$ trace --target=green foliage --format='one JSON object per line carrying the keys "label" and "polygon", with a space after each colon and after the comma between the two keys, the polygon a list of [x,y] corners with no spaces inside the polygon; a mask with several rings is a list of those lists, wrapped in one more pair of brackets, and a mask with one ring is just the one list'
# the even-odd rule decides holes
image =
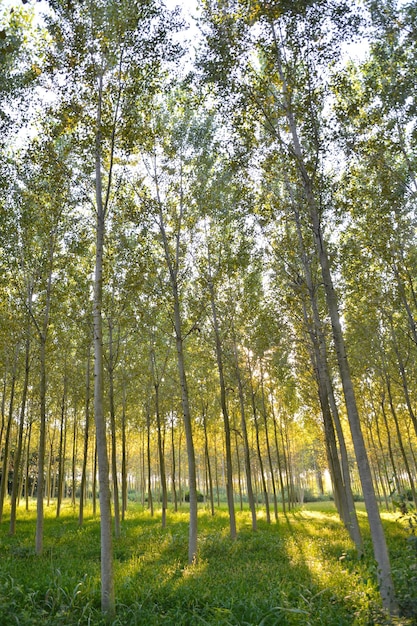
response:
{"label": "green foliage", "polygon": [[[187,565],[188,514],[186,510],[178,513],[169,512],[167,528],[161,529],[159,519],[132,507],[123,526],[122,535],[115,545],[115,570],[118,605],[114,625],[205,624],[232,625],[308,625],[337,624],[342,625],[388,624],[380,610],[373,563],[369,555],[369,538],[365,558],[358,563],[348,537],[330,503],[316,503],[280,519],[278,526],[267,525],[259,511],[259,531],[251,532],[250,513],[246,510],[237,514],[238,538],[233,543],[228,536],[228,518],[225,510],[218,510],[214,518],[202,509],[199,515],[200,537],[199,559],[197,564]],[[32,547],[35,514],[21,511],[16,537],[8,537],[5,525],[0,538],[3,557],[0,569],[0,623],[4,625],[101,625],[99,577],[99,522],[87,514],[84,527],[78,528],[76,512],[68,505],[58,521],[51,507],[46,513],[45,547],[44,556],[37,558]],[[417,614],[413,578],[415,574],[416,555],[407,542],[407,532],[392,514],[384,519],[393,556],[394,574],[403,602],[402,607],[410,621],[404,618],[401,624],[412,624]]]}

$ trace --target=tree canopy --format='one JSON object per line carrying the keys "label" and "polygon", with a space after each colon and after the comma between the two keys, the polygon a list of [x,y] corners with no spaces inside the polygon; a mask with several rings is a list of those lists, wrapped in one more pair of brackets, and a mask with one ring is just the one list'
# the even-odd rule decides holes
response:
{"label": "tree canopy", "polygon": [[198,502],[227,502],[231,540],[236,538],[235,508],[249,506],[254,531],[261,502],[269,523],[306,498],[332,497],[359,555],[364,551],[354,500],[365,499],[383,608],[393,616],[404,609],[396,593],[379,508],[417,505],[417,368],[416,201],[417,195],[416,2],[323,0],[287,1],[202,0],[193,8],[192,41],[187,34],[187,16],[157,0],[53,0],[37,2],[0,3],[0,285],[1,461],[0,520],[8,493],[12,503],[11,532],[18,532],[18,499],[37,497],[36,552],[42,554],[44,498],[57,500],[57,517],[64,495],[79,503],[81,525],[85,503],[99,494],[102,531],[102,609],[111,617],[114,612],[112,542],[119,536],[130,496],[151,509],[161,506],[164,526],[168,507],[189,506],[189,562],[198,561]]}

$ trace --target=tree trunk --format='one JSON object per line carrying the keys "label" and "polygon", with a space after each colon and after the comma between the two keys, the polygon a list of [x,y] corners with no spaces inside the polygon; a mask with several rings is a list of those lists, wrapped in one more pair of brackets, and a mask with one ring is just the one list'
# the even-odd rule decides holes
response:
{"label": "tree trunk", "polygon": [[275,521],[278,522],[278,510],[276,488],[274,474],[271,451],[268,429],[268,424],[266,406],[265,398],[264,381],[264,376],[263,367],[261,361],[261,387],[262,409],[264,425],[265,433],[265,438],[267,450],[268,462],[270,471],[272,488],[273,492],[274,509],[274,513]]}
{"label": "tree trunk", "polygon": [[[180,229],[176,235],[176,241],[175,260],[172,259],[164,223],[161,201],[158,196],[159,212],[159,227],[163,242],[165,257],[168,269],[173,300],[174,316],[174,324],[178,370],[180,383],[183,418],[187,449],[189,490],[189,508],[190,512],[189,525],[189,535],[188,558],[189,564],[197,560],[197,536],[198,514],[196,475],[196,467],[191,415],[185,364],[184,359],[184,342],[182,326],[180,300],[178,285],[179,252],[180,246]],[[181,225],[182,207],[179,222]]]}
{"label": "tree trunk", "polygon": [[378,444],[382,461],[383,472],[384,480],[384,496],[387,510],[391,509],[390,508],[389,498],[389,478],[387,465],[386,456],[383,445],[381,435],[381,429],[380,429],[378,413],[374,407],[375,422]]}
{"label": "tree trunk", "polygon": [[3,376],[2,396],[1,409],[1,415],[0,438],[0,450],[2,447],[3,441],[3,437],[5,425],[5,421],[6,399],[7,381],[8,371],[8,357],[6,354],[6,364]]}
{"label": "tree trunk", "polygon": [[[72,456],[71,477],[72,481],[71,488],[71,503],[73,508],[75,508],[76,500],[76,477],[77,455],[77,404],[75,401],[74,406],[73,434],[72,449]],[[65,471],[64,474],[65,477]]]}
{"label": "tree trunk", "polygon": [[213,484],[211,466],[209,451],[208,437],[207,428],[207,407],[203,402],[202,410],[203,424],[204,436],[205,454],[207,469],[208,486],[210,502],[211,511],[211,515],[215,516],[214,501]]}
{"label": "tree trunk", "polygon": [[165,465],[165,461],[161,428],[160,404],[159,399],[159,383],[154,383],[155,395],[155,407],[157,426],[157,432],[158,448],[160,472],[161,485],[162,495],[161,493],[162,515],[162,528],[166,527],[167,496],[167,486]]}
{"label": "tree trunk", "polygon": [[[304,323],[310,339],[311,347],[310,356],[317,382],[318,392],[326,438],[326,446],[336,505],[340,516],[355,544],[359,558],[363,552],[363,543],[356,512],[351,486],[346,446],[343,432],[340,422],[338,410],[334,395],[333,387],[329,370],[326,341],[324,334],[322,321],[319,311],[317,296],[317,289],[314,283],[310,259],[305,246],[300,215],[289,181],[285,181],[290,194],[296,227],[298,244],[312,317],[311,324],[307,312],[305,298],[302,297]],[[334,425],[338,436],[340,452],[340,462],[335,436]]]}
{"label": "tree trunk", "polygon": [[127,472],[127,452],[126,429],[126,382],[123,377],[122,404],[122,470],[121,474],[122,484],[122,520],[126,519],[124,518],[127,511],[128,495]]}
{"label": "tree trunk", "polygon": [[304,156],[292,107],[282,63],[281,53],[273,24],[271,23],[272,32],[276,51],[277,68],[282,84],[282,97],[292,143],[292,149],[305,197],[324,284],[327,308],[331,320],[333,339],[353,443],[370,527],[374,553],[378,565],[377,574],[383,606],[390,614],[398,614],[398,608],[392,579],[390,562],[387,545],[380,516],[358,412],[340,319],[337,298],[332,279],[327,251],[323,240],[319,209],[313,191],[313,184],[304,162]]}
{"label": "tree trunk", "polygon": [[102,610],[110,619],[115,613],[115,599],[114,590],[111,503],[109,480],[109,466],[107,446],[106,426],[103,403],[104,398],[103,377],[103,344],[102,323],[103,283],[103,264],[106,208],[103,204],[102,175],[101,171],[102,165],[102,129],[101,108],[102,102],[103,77],[100,73],[99,80],[96,134],[96,165],[96,252],[94,286],[93,322],[94,326],[94,408],[97,448],[99,479],[100,518],[101,540],[101,604]]}
{"label": "tree trunk", "polygon": [[113,324],[111,318],[108,319],[109,337],[109,350],[108,365],[109,389],[109,406],[110,414],[111,436],[111,469],[113,489],[114,523],[115,534],[116,538],[120,538],[120,517],[119,494],[117,464],[116,422],[115,414],[114,391],[114,373],[115,361],[113,345]]}
{"label": "tree trunk", "polygon": [[237,342],[233,325],[232,326],[233,352],[235,373],[238,385],[238,389],[240,410],[240,422],[244,448],[245,472],[249,507],[251,512],[252,530],[257,531],[257,524],[255,500],[253,491],[252,476],[252,472],[249,441],[247,429],[245,404],[243,383],[240,369]]}
{"label": "tree trunk", "polygon": [[79,522],[80,527],[83,523],[84,517],[84,505],[86,494],[86,480],[87,470],[88,452],[89,438],[90,416],[90,402],[91,398],[90,379],[90,364],[91,346],[89,342],[86,363],[85,394],[85,408],[84,412],[85,420],[84,434],[83,455],[82,469],[80,490],[79,513]]}
{"label": "tree trunk", "polygon": [[387,437],[388,450],[392,468],[393,476],[392,480],[393,484],[392,493],[396,490],[399,492],[400,490],[400,486],[396,464],[393,451],[391,434],[385,409],[385,395],[384,391],[381,400],[381,410],[382,414]]}
{"label": "tree trunk", "polygon": [[30,449],[32,429],[32,422],[30,419],[29,425],[29,429],[27,439],[26,459],[25,466],[26,464],[25,473],[25,510],[29,512],[29,508],[30,478],[29,470],[30,464]]}
{"label": "tree trunk", "polygon": [[151,436],[151,421],[150,408],[148,403],[146,410],[147,426],[147,488],[148,506],[152,517],[154,514],[153,501],[151,479],[151,450],[150,446]]}
{"label": "tree trunk", "polygon": [[226,465],[226,488],[229,516],[230,536],[233,541],[237,537],[234,502],[232,457],[230,423],[226,399],[226,387],[224,377],[223,354],[220,336],[220,332],[215,299],[214,288],[211,275],[210,254],[208,253],[209,274],[208,279],[208,284],[210,296],[215,343],[216,356],[220,387],[220,401],[223,417],[225,437]]}
{"label": "tree trunk", "polygon": [[411,401],[404,364],[402,358],[397,341],[392,319],[390,319],[391,334],[395,353],[396,353],[403,388],[404,396],[410,417],[412,421],[414,428],[416,436],[417,434],[417,418],[414,412]]}
{"label": "tree trunk", "polygon": [[307,189],[315,239],[319,256],[326,296],[326,300],[332,325],[333,337],[346,405],[349,423],[369,522],[375,558],[378,564],[377,574],[384,608],[391,614],[398,614],[398,608],[392,579],[390,562],[387,545],[381,520],[362,432],[346,351],[339,315],[337,301],[329,266],[327,252],[324,245],[318,213],[311,191]]}
{"label": "tree trunk", "polygon": [[260,444],[260,438],[258,418],[256,405],[255,392],[253,385],[252,372],[249,354],[248,356],[248,365],[250,380],[250,385],[251,399],[254,423],[255,428],[256,440],[260,473],[261,481],[262,483],[263,497],[266,510],[266,517],[268,525],[271,522],[269,500],[267,484],[265,477],[264,468]]}
{"label": "tree trunk", "polygon": [[13,419],[14,405],[14,399],[16,383],[19,351],[19,346],[17,346],[14,359],[12,374],[9,403],[9,412],[6,426],[5,439],[3,449],[3,458],[1,479],[0,486],[0,523],[2,520],[5,495],[7,493],[9,474],[9,455],[12,423]]}
{"label": "tree trunk", "polygon": [[270,391],[271,398],[271,407],[273,420],[274,434],[274,439],[277,461],[279,476],[281,495],[282,501],[282,505],[284,516],[286,513],[285,494],[285,490],[283,476],[283,471],[280,451],[279,450],[277,426],[277,417],[275,413],[272,390]]}
{"label": "tree trunk", "polygon": [[417,508],[417,497],[415,485],[405,449],[403,443],[402,439],[402,435],[400,429],[398,417],[395,409],[392,395],[391,386],[390,380],[388,375],[386,375],[386,381],[389,403],[396,430],[398,443],[401,453],[403,460],[404,465],[408,478],[409,483],[413,498],[414,504]]}
{"label": "tree trunk", "polygon": [[93,517],[96,517],[97,511],[97,467],[98,463],[97,444],[97,438],[95,437],[94,439],[93,462],[92,490],[92,501]]}
{"label": "tree trunk", "polygon": [[174,416],[171,411],[171,444],[172,468],[171,476],[172,480],[172,487],[174,506],[174,511],[177,512],[178,508],[178,502],[176,484],[176,469],[175,446],[175,440],[174,436],[175,432],[174,425]]}
{"label": "tree trunk", "polygon": [[[26,409],[27,397],[29,382],[30,360],[30,321],[26,331],[25,354],[25,363],[23,387],[19,422],[17,446],[14,459],[14,468],[11,501],[11,506],[9,534],[14,535],[16,531],[16,526],[17,504],[19,496],[21,484],[21,477],[23,474],[22,465],[23,438]],[[28,302],[30,308],[31,296],[29,293]]]}
{"label": "tree trunk", "polygon": [[238,432],[235,425],[233,427],[235,438],[236,463],[237,472],[238,486],[239,496],[240,510],[243,511],[243,498],[242,485],[241,468],[241,464],[239,451],[239,447]]}
{"label": "tree trunk", "polygon": [[[57,501],[56,517],[60,517],[60,514],[63,496],[64,474],[64,433],[67,427],[66,420],[67,385],[67,376],[65,373],[63,384],[63,393],[61,401],[60,435],[58,459],[58,478]],[[51,456],[52,458],[52,451]]]}
{"label": "tree trunk", "polygon": [[198,520],[197,516],[198,512],[196,478],[196,468],[191,416],[188,398],[188,389],[185,368],[183,350],[183,343],[178,299],[175,298],[176,303],[175,310],[175,318],[176,338],[178,365],[180,380],[183,412],[184,424],[187,446],[188,470],[189,485],[190,507],[189,539],[188,558],[188,563],[193,563],[197,558],[197,524]]}

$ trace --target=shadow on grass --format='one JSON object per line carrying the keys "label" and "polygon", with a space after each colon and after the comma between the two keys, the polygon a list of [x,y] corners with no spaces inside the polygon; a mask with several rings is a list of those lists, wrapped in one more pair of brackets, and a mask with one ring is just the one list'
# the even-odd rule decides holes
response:
{"label": "shadow on grass", "polygon": [[[132,509],[123,524],[121,537],[114,544],[116,591],[119,614],[113,624],[127,626],[135,624],[149,626],[161,624],[184,625],[204,624],[223,625],[338,625],[385,624],[378,608],[379,601],[374,573],[366,560],[357,563],[348,536],[334,512],[305,509],[280,517],[279,523],[270,525],[260,516],[257,533],[251,532],[249,512],[237,512],[238,539],[230,541],[227,513],[219,510],[214,518],[202,509],[199,513],[199,556],[197,564],[187,565],[188,517],[187,510],[177,513],[169,512],[167,527],[162,530],[160,516]],[[42,557],[35,556],[33,548],[35,527],[34,513],[19,522],[16,537],[8,537],[5,520],[0,538],[3,558],[0,564],[0,624],[51,624],[101,624],[99,575],[100,563],[100,543],[99,521],[87,515],[83,527],[79,529],[76,512],[67,506],[59,520],[49,511],[45,520],[45,549]],[[399,541],[397,525],[394,521],[388,532]]]}

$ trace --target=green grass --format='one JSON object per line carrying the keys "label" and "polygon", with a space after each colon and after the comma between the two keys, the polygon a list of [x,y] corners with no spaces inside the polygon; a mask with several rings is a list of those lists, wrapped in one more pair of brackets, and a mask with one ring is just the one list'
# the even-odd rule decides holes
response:
{"label": "green grass", "polygon": [[[225,510],[217,511],[214,518],[203,508],[199,514],[199,558],[197,564],[187,565],[188,519],[187,510],[177,513],[169,512],[167,528],[162,530],[159,514],[152,517],[133,505],[122,527],[122,537],[114,543],[117,610],[115,625],[246,625],[270,626],[274,625],[331,626],[388,624],[380,607],[365,513],[358,511],[364,532],[366,549],[364,558],[358,562],[347,534],[330,503],[313,503],[280,519],[278,524],[268,525],[260,511],[258,533],[251,532],[249,512],[237,512],[238,538],[233,543],[228,536],[228,519]],[[46,510],[43,557],[34,554],[35,511],[20,510],[16,536],[9,537],[7,511],[0,532],[0,625],[102,625],[103,621],[100,614],[100,565],[99,522],[87,513],[83,527],[78,527],[77,513],[67,503],[60,519],[55,520],[55,507]],[[396,624],[417,624],[417,553],[405,523],[398,515],[386,513],[383,518],[389,542],[394,578],[403,614]]]}

